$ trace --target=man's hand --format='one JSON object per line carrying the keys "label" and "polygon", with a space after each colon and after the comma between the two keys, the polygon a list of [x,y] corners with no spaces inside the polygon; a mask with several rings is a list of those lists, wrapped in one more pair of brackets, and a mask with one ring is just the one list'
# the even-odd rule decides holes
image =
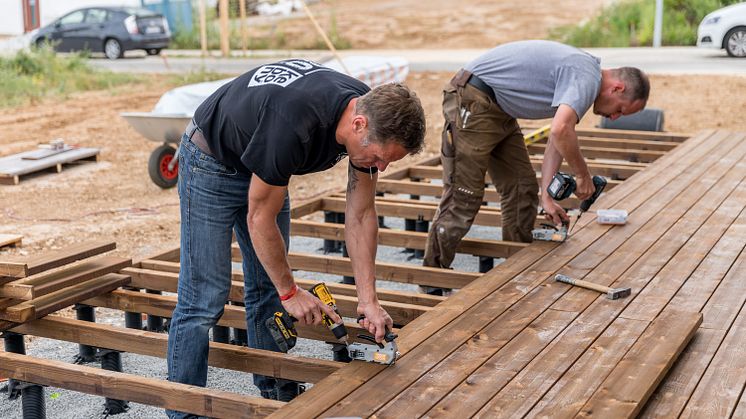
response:
{"label": "man's hand", "polygon": [[595,191],[595,186],[592,181],[592,177],[589,172],[587,175],[581,176],[576,176],[576,189],[574,193],[579,199],[584,200],[591,197]]}
{"label": "man's hand", "polygon": [[545,193],[546,194],[542,194],[542,208],[545,213],[546,219],[551,222],[556,226],[561,226],[565,222],[569,222],[569,217],[561,206],[555,201]]}
{"label": "man's hand", "polygon": [[359,324],[370,332],[375,338],[376,342],[382,343],[385,333],[385,328],[388,327],[390,331],[393,327],[393,321],[386,311],[382,308],[378,302],[367,304],[359,304],[357,310],[358,314],[365,317],[359,320]]}
{"label": "man's hand", "polygon": [[322,323],[322,312],[329,316],[336,324],[342,321],[341,317],[336,314],[332,308],[324,304],[309,292],[303,289],[299,288],[294,296],[287,300],[282,301],[282,305],[289,314],[297,319],[300,324],[311,325],[317,325]]}

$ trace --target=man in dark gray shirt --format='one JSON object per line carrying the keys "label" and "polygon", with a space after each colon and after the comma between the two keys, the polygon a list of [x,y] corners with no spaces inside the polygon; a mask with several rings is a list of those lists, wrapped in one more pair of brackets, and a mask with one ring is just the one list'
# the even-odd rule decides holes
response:
{"label": "man in dark gray shirt", "polygon": [[531,164],[517,119],[537,119],[552,118],[551,130],[542,165],[541,205],[549,220],[558,225],[568,220],[567,213],[544,191],[565,158],[576,176],[577,183],[576,196],[581,199],[589,197],[594,191],[591,175],[579,148],[575,126],[592,105],[595,114],[613,119],[640,111],[645,107],[649,93],[648,77],[637,68],[601,69],[599,59],[581,50],[555,42],[537,40],[509,43],[494,48],[465,66],[444,89],[443,113],[445,118],[441,155],[443,170],[444,192],[429,234],[424,261],[425,266],[449,267],[453,260],[456,247],[468,231],[483,200],[485,173],[488,172],[501,198],[503,241],[531,242],[539,198],[536,174]]}

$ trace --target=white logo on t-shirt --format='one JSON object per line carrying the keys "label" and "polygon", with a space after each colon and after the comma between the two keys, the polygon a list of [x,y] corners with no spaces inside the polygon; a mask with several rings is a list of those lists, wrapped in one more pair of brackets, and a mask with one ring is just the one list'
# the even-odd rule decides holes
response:
{"label": "white logo on t-shirt", "polygon": [[256,71],[252,77],[248,86],[249,87],[260,86],[269,84],[273,84],[285,87],[302,76],[303,75],[287,67],[280,65],[266,65],[256,70]]}

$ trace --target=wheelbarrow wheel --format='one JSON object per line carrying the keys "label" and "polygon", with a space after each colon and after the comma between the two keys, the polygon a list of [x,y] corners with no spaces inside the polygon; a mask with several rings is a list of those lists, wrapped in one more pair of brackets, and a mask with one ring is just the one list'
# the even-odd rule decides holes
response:
{"label": "wheelbarrow wheel", "polygon": [[175,157],[175,150],[173,147],[164,144],[154,150],[149,159],[148,170],[151,180],[158,186],[164,189],[172,188],[177,184],[178,178],[178,162],[173,165],[173,170],[169,170],[169,165]]}

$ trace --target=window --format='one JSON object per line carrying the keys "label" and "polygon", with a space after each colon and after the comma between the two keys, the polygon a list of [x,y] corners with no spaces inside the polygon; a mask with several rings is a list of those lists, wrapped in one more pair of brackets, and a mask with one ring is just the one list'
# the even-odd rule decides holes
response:
{"label": "window", "polygon": [[63,25],[75,24],[82,23],[84,19],[85,14],[85,10],[78,10],[67,15],[63,17],[58,22]]}
{"label": "window", "polygon": [[107,21],[107,17],[108,11],[101,9],[89,9],[86,16],[86,23],[102,23]]}

